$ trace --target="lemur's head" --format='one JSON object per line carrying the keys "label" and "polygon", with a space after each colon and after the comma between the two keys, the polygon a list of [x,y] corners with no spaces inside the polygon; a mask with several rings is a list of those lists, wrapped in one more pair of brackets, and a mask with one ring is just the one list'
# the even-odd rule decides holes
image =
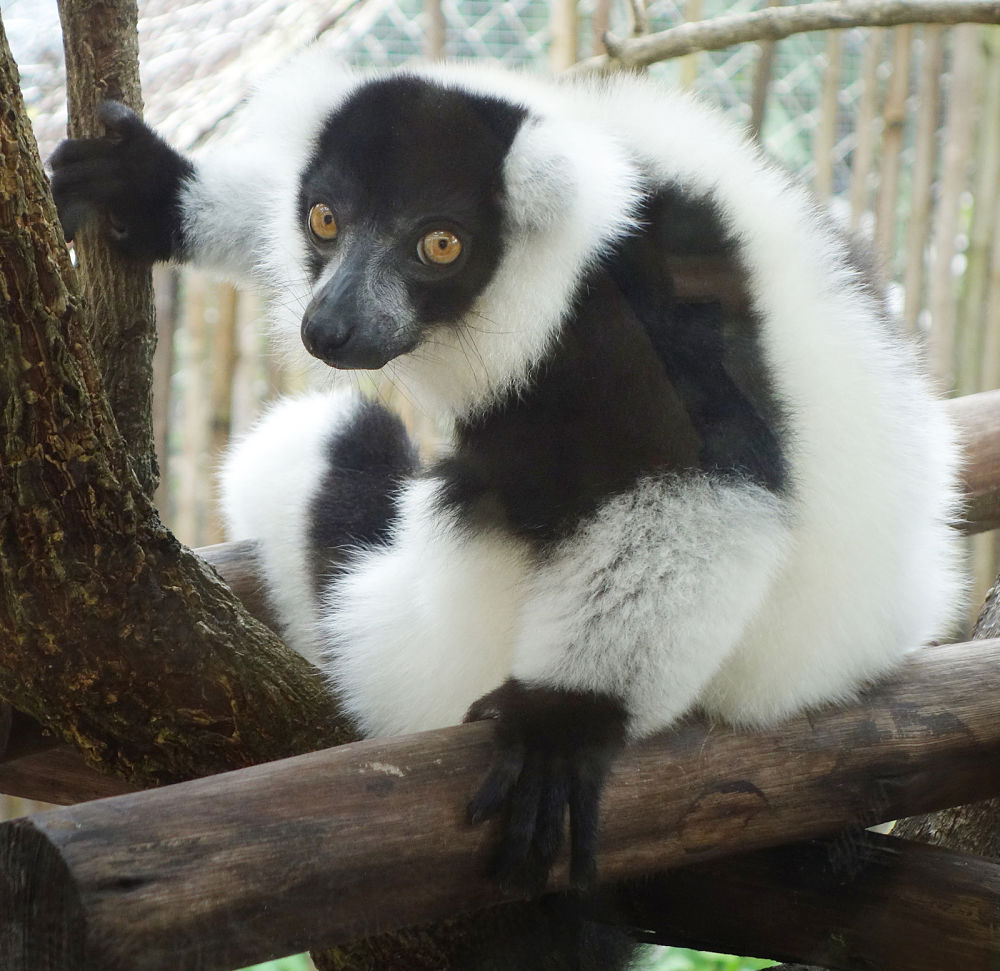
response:
{"label": "lemur's head", "polygon": [[[516,382],[537,356],[562,317],[586,261],[627,228],[632,207],[633,181],[624,158],[600,161],[618,150],[598,145],[595,163],[573,157],[587,149],[571,121],[539,114],[523,104],[451,78],[408,74],[361,83],[325,120],[300,180],[296,214],[305,240],[312,296],[302,318],[301,337],[308,352],[336,369],[377,369],[403,356],[415,368],[437,362],[431,383],[441,386],[441,371],[470,370],[460,382],[464,399]],[[607,212],[609,196],[617,211]]]}

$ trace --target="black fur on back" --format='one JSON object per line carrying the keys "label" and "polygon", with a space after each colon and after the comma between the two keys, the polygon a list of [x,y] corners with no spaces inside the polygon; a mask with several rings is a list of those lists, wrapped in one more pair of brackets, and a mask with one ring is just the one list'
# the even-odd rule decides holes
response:
{"label": "black fur on back", "polygon": [[473,522],[494,522],[543,544],[562,538],[610,497],[630,489],[643,475],[700,471],[731,474],[779,491],[786,485],[788,471],[783,441],[783,414],[760,344],[760,322],[755,314],[739,252],[711,203],[666,187],[646,198],[643,230],[623,242],[581,285],[574,308],[549,356],[539,364],[527,389],[457,427],[456,452],[433,470],[447,482],[443,498]]}
{"label": "black fur on back", "polygon": [[[642,323],[701,440],[700,469],[716,472],[736,472],[775,491],[784,488],[789,468],[782,444],[785,421],[764,357],[760,340],[761,322],[753,307],[748,275],[742,263],[737,241],[728,233],[718,208],[710,198],[691,196],[678,188],[665,187],[647,197],[641,215],[646,230],[626,241],[609,264],[610,273]],[[682,289],[675,280],[682,275],[687,276]]]}

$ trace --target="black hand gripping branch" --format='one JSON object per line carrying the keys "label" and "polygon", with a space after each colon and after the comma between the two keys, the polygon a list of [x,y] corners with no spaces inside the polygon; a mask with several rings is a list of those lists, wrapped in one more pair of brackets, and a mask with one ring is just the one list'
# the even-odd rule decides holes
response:
{"label": "black hand gripping branch", "polygon": [[496,719],[496,751],[489,774],[467,808],[473,824],[503,814],[501,834],[491,873],[501,886],[541,893],[564,839],[564,820],[568,810],[571,838],[571,880],[576,889],[590,889],[595,882],[600,800],[610,765],[625,743],[626,714],[622,703],[608,695],[529,686],[512,678],[472,705],[464,720]]}
{"label": "black hand gripping branch", "polygon": [[183,181],[195,172],[191,163],[168,145],[129,108],[115,101],[102,102],[98,114],[107,131],[103,137],[63,140],[48,161],[52,171],[52,191],[66,238],[73,239],[82,225],[96,213],[103,221],[105,234],[116,249],[125,256],[148,262],[182,256],[183,236],[180,208],[180,192]]}

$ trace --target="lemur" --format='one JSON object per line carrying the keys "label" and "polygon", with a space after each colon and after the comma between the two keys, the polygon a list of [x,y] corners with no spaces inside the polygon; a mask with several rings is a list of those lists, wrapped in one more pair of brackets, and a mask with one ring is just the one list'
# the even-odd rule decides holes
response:
{"label": "lemur", "polygon": [[366,736],[408,733],[483,717],[496,719],[496,760],[469,806],[470,819],[503,818],[493,874],[502,881],[541,889],[562,845],[568,815],[572,879],[583,887],[593,882],[600,794],[612,759],[629,741],[660,732],[693,711],[746,729],[773,723],[805,708],[846,700],[955,621],[963,586],[955,532],[957,448],[954,435],[908,340],[898,333],[867,255],[812,199],[718,113],[689,96],[637,77],[554,81],[472,65],[429,65],[384,72],[350,70],[316,48],[266,83],[246,107],[242,136],[193,160],[177,153],[120,104],[104,104],[105,137],[64,142],[51,160],[54,192],[67,237],[96,209],[120,251],[139,259],[195,262],[272,292],[276,334],[302,346],[328,372],[381,371],[448,430],[449,442],[437,459],[423,464],[398,417],[346,384],[281,401],[229,455],[222,476],[223,503],[233,538],[255,538],[272,600],[289,644],[322,668],[346,709]]}

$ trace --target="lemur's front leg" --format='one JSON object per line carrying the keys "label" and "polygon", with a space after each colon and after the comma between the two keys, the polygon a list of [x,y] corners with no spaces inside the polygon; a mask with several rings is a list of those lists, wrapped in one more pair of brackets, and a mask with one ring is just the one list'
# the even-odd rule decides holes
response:
{"label": "lemur's front leg", "polygon": [[612,764],[626,742],[668,727],[691,710],[758,608],[785,553],[782,500],[762,488],[742,481],[712,482],[700,476],[649,476],[630,491],[608,500],[598,512],[535,559],[521,608],[511,678],[471,706],[467,719],[496,717],[496,756],[486,779],[468,808],[473,822],[499,815],[503,819],[493,873],[503,883],[540,891],[560,849],[567,814],[571,833],[570,877],[582,889],[595,882],[600,798]]}

